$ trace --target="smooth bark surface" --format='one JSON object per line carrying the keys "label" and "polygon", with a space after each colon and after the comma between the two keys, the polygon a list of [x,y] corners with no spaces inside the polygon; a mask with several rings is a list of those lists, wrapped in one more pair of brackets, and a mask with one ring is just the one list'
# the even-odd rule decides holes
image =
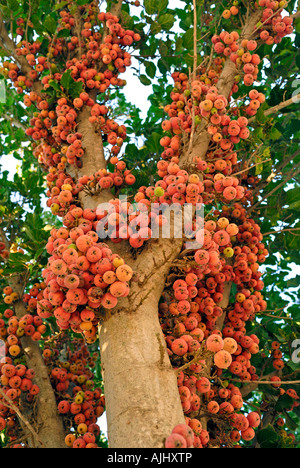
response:
{"label": "smooth bark surface", "polygon": [[100,346],[108,426],[109,445],[113,448],[145,447],[152,448],[162,448],[164,440],[171,432],[176,424],[184,423],[184,417],[178,391],[176,375],[171,365],[158,316],[158,305],[172,261],[178,256],[183,242],[179,239],[163,239],[152,243],[134,261],[126,251],[119,250],[136,273],[129,296],[122,299],[111,315],[106,317],[100,328]]}
{"label": "smooth bark surface", "polygon": [[141,447],[162,448],[164,439],[169,435],[176,424],[185,423],[178,391],[176,376],[172,367],[167,353],[165,341],[158,318],[158,302],[162,292],[164,284],[163,279],[167,270],[167,265],[163,265],[142,287],[133,287],[129,299],[120,304],[121,308],[102,324],[100,334],[100,342],[107,410],[109,446],[115,448]]}

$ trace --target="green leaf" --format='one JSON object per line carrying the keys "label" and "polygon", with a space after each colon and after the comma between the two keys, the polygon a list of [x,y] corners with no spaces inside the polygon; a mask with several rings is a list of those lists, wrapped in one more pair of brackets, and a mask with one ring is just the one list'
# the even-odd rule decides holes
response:
{"label": "green leaf", "polygon": [[54,34],[56,30],[57,25],[56,21],[53,17],[49,15],[45,20],[43,24],[45,28],[50,34]]}
{"label": "green leaf", "polygon": [[193,48],[194,38],[194,31],[193,29],[189,29],[183,36],[183,46],[187,49],[189,50]]}
{"label": "green leaf", "polygon": [[165,57],[168,54],[169,50],[167,46],[164,41],[160,40],[159,45],[159,50],[161,57]]}
{"label": "green leaf", "polygon": [[159,12],[165,10],[168,6],[169,0],[157,0],[157,8]]}
{"label": "green leaf", "polygon": [[298,33],[300,33],[300,18],[298,17],[294,22],[295,27],[295,31]]}
{"label": "green leaf", "polygon": [[257,155],[255,159],[255,163],[258,164],[255,169],[255,175],[259,175],[263,172],[264,166],[263,162],[266,160],[270,159],[271,154],[270,147],[268,147],[264,149],[262,153]]}
{"label": "green leaf", "polygon": [[288,209],[291,210],[298,210],[300,207],[300,200],[298,200],[290,204]]}
{"label": "green leaf", "polygon": [[144,6],[147,14],[152,15],[156,14],[154,13],[159,13],[166,9],[168,5],[168,0],[144,0]]}
{"label": "green leaf", "polygon": [[262,159],[261,156],[258,155],[255,159],[255,162],[257,165],[255,169],[255,175],[260,175],[262,173],[263,169]]}
{"label": "green leaf", "polygon": [[74,81],[70,86],[69,88],[69,92],[70,96],[74,99],[78,97],[79,97],[80,94],[83,88],[83,84],[82,82],[78,82]]}
{"label": "green leaf", "polygon": [[153,21],[150,27],[150,30],[153,35],[155,35],[159,33],[162,29],[162,28],[161,24],[157,23],[159,22]]}
{"label": "green leaf", "polygon": [[71,75],[71,71],[69,70],[62,75],[61,82],[61,84],[65,89],[67,91],[69,90],[70,86],[74,81]]}
{"label": "green leaf", "polygon": [[159,15],[158,21],[160,25],[161,23],[162,28],[167,31],[169,30],[173,27],[174,23],[175,20],[173,15],[171,14],[165,14],[160,16]]}
{"label": "green leaf", "polygon": [[293,400],[289,395],[285,394],[281,396],[280,396],[277,402],[275,407],[276,411],[281,412],[288,408],[292,407],[293,403]]}
{"label": "green leaf", "polygon": [[70,35],[70,30],[66,28],[64,29],[62,29],[58,32],[57,37],[58,38],[69,37]]}
{"label": "green leaf", "polygon": [[61,92],[61,87],[59,83],[57,81],[53,80],[49,80],[49,86],[53,89],[58,92]]}
{"label": "green leaf", "polygon": [[294,432],[297,431],[298,427],[298,425],[285,410],[284,412],[283,412],[287,427],[292,431]]}
{"label": "green leaf", "polygon": [[147,148],[150,152],[159,154],[160,152],[160,140],[162,136],[161,134],[155,132],[154,131],[149,139],[148,138],[147,144]]}
{"label": "green leaf", "polygon": [[270,425],[265,428],[257,432],[257,439],[259,443],[261,448],[277,448],[279,439],[279,436],[271,425]]}
{"label": "green leaf", "polygon": [[6,5],[0,4],[0,10],[2,13],[4,18],[8,18],[9,19],[11,15],[11,10]]}
{"label": "green leaf", "polygon": [[123,27],[125,27],[129,29],[134,29],[135,27],[134,21],[133,17],[129,15],[130,14],[123,10],[122,11],[122,21]]}
{"label": "green leaf", "polygon": [[278,140],[282,135],[282,133],[275,127],[273,127],[270,133],[270,139],[273,140]]}
{"label": "green leaf", "polygon": [[268,106],[267,106],[265,102],[258,110],[256,114],[256,122],[262,123],[266,122],[269,118],[270,117],[265,116],[265,111]]}
{"label": "green leaf", "polygon": [[139,75],[139,78],[142,84],[146,86],[148,86],[152,84],[152,82],[146,75],[142,74],[143,75]]}
{"label": "green leaf", "polygon": [[16,13],[19,8],[19,6],[20,6],[18,1],[16,0],[7,0],[8,7],[10,8],[12,12]]}
{"label": "green leaf", "polygon": [[55,10],[63,9],[65,5],[66,6],[69,2],[70,1],[65,1],[61,2],[58,4],[52,7],[52,11],[57,11]]}
{"label": "green leaf", "polygon": [[157,11],[157,0],[144,0],[144,6],[147,14],[152,15]]}
{"label": "green leaf", "polygon": [[156,73],[156,67],[154,63],[152,62],[145,62],[145,66],[147,75],[151,78],[153,79],[155,77]]}

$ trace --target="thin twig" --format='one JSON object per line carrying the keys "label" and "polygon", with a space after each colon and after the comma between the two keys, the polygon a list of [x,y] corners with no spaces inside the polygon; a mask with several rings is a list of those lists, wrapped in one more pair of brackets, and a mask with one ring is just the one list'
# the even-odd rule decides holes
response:
{"label": "thin twig", "polygon": [[32,434],[37,441],[41,444],[42,448],[46,448],[44,444],[40,439],[38,435],[32,426],[22,414],[18,408],[13,402],[5,393],[0,387],[0,393],[5,400],[7,401],[8,405],[8,407],[14,411],[22,422],[23,422],[28,429]]}
{"label": "thin twig", "polygon": [[283,232],[287,232],[291,233],[291,231],[298,231],[300,230],[300,226],[299,228],[295,227],[297,228],[288,228],[282,229],[278,231],[276,231],[274,230],[263,234],[264,237],[270,235],[278,234]]}
{"label": "thin twig", "polygon": [[239,172],[235,173],[233,173],[234,176],[239,175],[250,170],[255,167],[263,164],[267,162],[272,161],[271,157],[270,159],[265,160],[251,166]]}
{"label": "thin twig", "polygon": [[230,379],[230,381],[242,383],[247,383],[260,384],[271,385],[275,384],[276,385],[296,385],[300,384],[300,380],[290,381],[280,381],[254,380],[246,380],[234,379]]}
{"label": "thin twig", "polygon": [[29,4],[28,15],[26,24],[25,33],[26,44],[27,46],[29,42],[28,41],[28,31],[29,23],[31,15],[32,8],[31,1],[29,0]]}
{"label": "thin twig", "polygon": [[269,317],[275,320],[293,320],[293,318],[291,317],[284,317],[280,315],[281,316],[275,316],[270,314],[264,313],[263,314],[259,314],[259,315],[263,315],[265,317]]}
{"label": "thin twig", "polygon": [[284,185],[290,180],[300,173],[300,169],[295,172],[291,173],[293,171],[290,171],[285,179],[278,185],[272,190],[264,196],[263,197],[261,200],[254,205],[248,209],[248,213],[249,213],[258,208],[261,204],[261,203],[272,195],[280,188]]}
{"label": "thin twig", "polygon": [[194,12],[193,10],[194,16],[194,60],[193,75],[193,80],[197,79],[196,78],[197,62],[197,13],[196,0],[193,0],[193,4]]}
{"label": "thin twig", "polygon": [[255,195],[272,182],[275,177],[279,175],[288,164],[300,154],[300,150],[298,150],[287,158],[287,159],[284,158],[282,162],[281,162],[273,173],[271,179],[270,177],[265,181],[262,182],[264,183],[260,183],[253,192],[253,195]]}

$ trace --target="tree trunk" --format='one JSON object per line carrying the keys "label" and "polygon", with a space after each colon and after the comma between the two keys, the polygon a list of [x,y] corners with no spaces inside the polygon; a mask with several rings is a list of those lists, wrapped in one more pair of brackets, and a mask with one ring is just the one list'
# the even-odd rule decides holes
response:
{"label": "tree trunk", "polygon": [[[27,367],[35,371],[34,383],[39,386],[40,392],[38,396],[34,426],[37,435],[30,432],[26,426],[22,425],[25,433],[28,437],[27,442],[29,447],[34,448],[67,448],[64,441],[65,434],[63,422],[58,413],[56,400],[54,390],[50,381],[48,371],[43,359],[40,348],[38,343],[34,342],[31,337],[23,336],[20,340],[26,359]],[[15,311],[16,315],[20,320],[27,312],[23,302],[20,299],[15,305]],[[15,292],[18,292],[21,298],[23,294],[23,288],[21,283],[15,279],[11,283]],[[33,424],[30,420],[32,414],[22,414]]]}
{"label": "tree trunk", "polygon": [[[177,258],[182,248],[182,239],[174,239],[171,222],[170,239],[151,240],[144,250],[134,258],[128,245],[124,243],[114,244],[108,239],[104,239],[114,253],[119,254],[135,273],[130,289],[129,296],[120,300],[111,314],[107,313],[100,328],[100,348],[107,416],[109,445],[113,448],[139,447],[162,448],[165,439],[171,432],[174,426],[185,421],[178,390],[176,375],[170,362],[165,341],[158,318],[158,306],[172,262]],[[106,166],[101,136],[95,133],[94,127],[89,124],[86,113],[82,112],[79,119],[78,129],[82,134],[82,140],[85,156],[80,173],[89,175]],[[83,208],[93,209],[113,198],[112,193],[107,189],[93,195],[82,194],[80,199]]]}
{"label": "tree trunk", "polygon": [[175,424],[184,423],[184,417],[179,396],[176,376],[170,362],[166,349],[165,342],[158,319],[157,291],[152,291],[142,304],[134,310],[127,309],[113,315],[101,326],[100,339],[101,357],[102,361],[107,412],[109,447],[114,448],[162,448],[164,440],[171,432]]}
{"label": "tree trunk", "polygon": [[100,348],[106,400],[109,445],[113,448],[162,448],[165,438],[169,435],[176,424],[185,422],[178,390],[176,375],[171,365],[158,316],[158,305],[172,261],[177,257],[182,247],[182,240],[163,239],[152,243],[133,262],[124,251],[126,261],[138,273],[132,282],[129,296],[121,301],[111,315],[106,318],[100,329]]}
{"label": "tree trunk", "polygon": [[21,338],[22,344],[26,357],[27,366],[35,370],[36,374],[34,381],[39,386],[40,390],[38,397],[37,412],[35,420],[36,429],[38,434],[38,439],[31,434],[28,433],[28,446],[31,448],[37,448],[41,447],[41,441],[45,449],[46,448],[67,448],[65,444],[65,433],[62,420],[59,415],[57,409],[57,405],[53,388],[50,381],[47,369],[43,360],[38,344],[32,341],[31,337]]}

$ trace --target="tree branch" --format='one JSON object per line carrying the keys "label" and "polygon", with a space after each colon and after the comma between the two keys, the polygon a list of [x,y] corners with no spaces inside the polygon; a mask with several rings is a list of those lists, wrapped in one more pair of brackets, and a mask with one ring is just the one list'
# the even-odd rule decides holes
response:
{"label": "tree branch", "polygon": [[111,10],[110,10],[112,14],[116,16],[120,16],[122,5],[124,0],[117,0],[115,4],[112,5]]}
{"label": "tree branch", "polygon": [[[208,149],[211,139],[211,135],[207,132],[206,125],[206,121],[202,121],[198,126],[196,130],[191,143],[181,156],[179,164],[182,169],[188,170],[190,166],[193,162],[194,156],[204,159]],[[226,58],[225,64],[218,81],[217,85],[218,92],[227,98],[228,98],[235,80],[235,77],[237,73],[237,69],[236,64],[232,62],[229,58]],[[262,10],[256,10],[247,18],[241,34],[240,39],[249,39],[252,35],[255,26],[262,16]]]}
{"label": "tree branch", "polygon": [[250,381],[245,381],[238,379],[230,379],[230,381],[235,382],[247,384],[247,385],[241,387],[241,391],[242,397],[245,397],[254,391],[257,390],[258,385],[271,385],[275,383],[275,384],[286,385],[299,385],[300,381],[299,380],[291,381],[276,381],[274,382],[269,380],[269,381],[264,380]]}
{"label": "tree branch", "polygon": [[251,383],[259,385],[263,384],[267,385],[278,384],[280,383],[280,385],[291,385],[300,384],[300,380],[290,381],[275,381],[257,380],[258,381],[244,380],[245,381],[238,379],[230,379],[230,381],[232,381],[242,383]]}
{"label": "tree branch", "polygon": [[292,231],[299,231],[300,229],[300,228],[295,227],[297,228],[288,228],[282,229],[278,231],[274,230],[263,234],[263,237],[271,235],[278,234],[283,232],[287,232],[292,233]]}
{"label": "tree branch", "polygon": [[261,204],[261,203],[272,195],[280,188],[286,184],[287,182],[295,177],[300,173],[300,169],[296,170],[298,171],[293,172],[294,168],[287,174],[287,176],[284,180],[268,193],[264,196],[263,196],[261,200],[254,205],[252,206],[248,209],[248,213],[250,213],[254,210],[258,208]]}
{"label": "tree branch", "polygon": [[193,6],[194,12],[193,10],[194,22],[194,66],[193,70],[192,79],[194,80],[196,79],[197,61],[197,29],[198,31],[197,24],[197,11],[196,0],[193,0]]}
{"label": "tree branch", "polygon": [[300,154],[300,150],[298,150],[291,155],[287,158],[286,159],[284,158],[283,160],[278,166],[275,171],[272,175],[272,179],[270,177],[266,180],[261,181],[261,183],[257,185],[256,189],[253,192],[253,197],[271,183],[276,176],[279,175],[282,170],[294,159]]}
{"label": "tree branch", "polygon": [[[28,77],[31,70],[32,70],[25,57],[17,55],[16,50],[17,50],[15,42],[10,38],[6,28],[4,18],[0,12],[0,47],[6,52],[9,57],[13,57],[15,61],[21,70],[24,75]],[[35,81],[33,84],[33,88],[36,93],[40,94],[42,87],[42,83],[39,81]]]}
{"label": "tree branch", "polygon": [[4,113],[1,116],[2,119],[9,121],[11,125],[19,129],[21,129],[25,131],[27,128],[27,126],[20,121],[8,114]]}
{"label": "tree branch", "polygon": [[236,176],[249,171],[253,168],[263,164],[272,160],[271,158],[269,159],[267,159],[251,166],[243,170],[236,173],[233,173],[234,176]]}
{"label": "tree branch", "polygon": [[[272,114],[278,113],[281,109],[285,108],[294,104],[296,104],[298,103],[294,101],[297,99],[299,103],[300,99],[300,94],[297,94],[297,95],[285,101],[284,101],[277,105],[268,109],[264,112],[264,116],[268,116]],[[248,123],[253,123],[251,122],[255,121],[255,117],[253,117],[248,120]]]}
{"label": "tree branch", "polygon": [[0,12],[0,45],[8,54],[10,56],[12,55],[19,64],[21,67],[21,63],[24,59],[23,58],[16,55],[16,46],[14,42],[9,36],[7,32],[4,20],[2,15]]}
{"label": "tree branch", "polygon": [[0,237],[5,244],[5,249],[9,251],[11,246],[10,242],[5,233],[3,229],[3,228],[0,227]]}

